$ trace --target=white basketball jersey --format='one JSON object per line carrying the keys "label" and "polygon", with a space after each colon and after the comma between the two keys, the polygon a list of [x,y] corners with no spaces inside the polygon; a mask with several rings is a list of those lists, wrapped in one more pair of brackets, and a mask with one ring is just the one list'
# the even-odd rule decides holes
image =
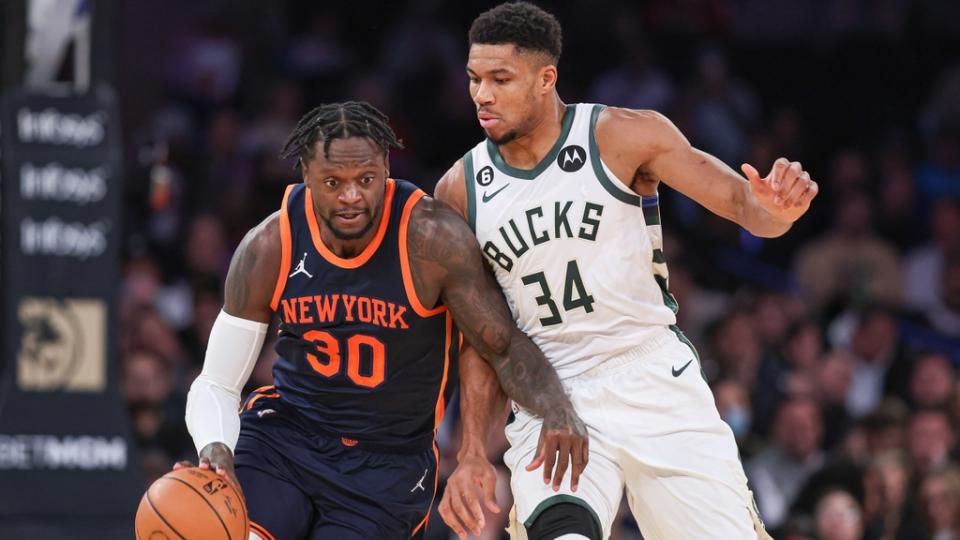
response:
{"label": "white basketball jersey", "polygon": [[544,352],[562,378],[573,377],[631,349],[676,322],[676,302],[667,290],[668,274],[663,252],[658,197],[641,197],[629,189],[601,160],[593,131],[603,105],[581,104],[567,106],[560,136],[546,157],[530,171],[508,166],[492,141],[481,142],[464,156],[468,219],[507,299],[517,324]]}

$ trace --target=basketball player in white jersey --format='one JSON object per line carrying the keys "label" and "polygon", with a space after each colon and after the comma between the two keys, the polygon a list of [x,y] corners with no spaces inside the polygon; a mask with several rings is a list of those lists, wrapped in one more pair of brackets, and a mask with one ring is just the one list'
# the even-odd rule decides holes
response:
{"label": "basketball player in white jersey", "polygon": [[[458,209],[472,227],[517,322],[553,363],[591,435],[589,453],[571,466],[587,468],[567,486],[562,485],[566,463],[553,467],[551,455],[536,455],[541,419],[515,404],[505,432],[511,446],[503,459],[511,470],[515,504],[509,529],[516,539],[607,539],[624,492],[646,540],[728,540],[769,538],[757,516],[732,433],[717,413],[711,391],[702,376],[696,351],[675,325],[677,305],[669,291],[658,203],[660,181],[760,237],[780,237],[805,213],[819,188],[799,163],[780,158],[763,178],[752,165],[742,165],[746,180],[716,158],[694,148],[670,121],[658,113],[587,104],[564,104],[555,90],[562,35],[557,19],[530,3],[503,4],[478,16],[470,30],[469,87],[486,140],[467,152],[439,182],[435,195]],[[461,356],[461,390],[464,430],[458,468],[450,478],[440,508],[442,517],[460,536],[483,527],[482,501],[491,509],[495,474],[483,451],[491,421],[505,403],[492,373],[470,350]]]}

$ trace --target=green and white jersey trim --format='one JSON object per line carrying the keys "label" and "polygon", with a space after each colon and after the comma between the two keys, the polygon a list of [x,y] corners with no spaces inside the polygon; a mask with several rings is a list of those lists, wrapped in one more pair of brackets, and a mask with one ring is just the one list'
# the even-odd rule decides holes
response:
{"label": "green and white jersey trim", "polygon": [[509,166],[491,141],[482,141],[464,156],[468,219],[504,293],[519,327],[531,337],[553,363],[562,378],[573,377],[641,344],[647,337],[676,322],[676,302],[667,290],[669,278],[664,252],[657,196],[643,198],[629,189],[601,160],[593,132],[603,105],[581,104],[567,106],[558,140],[541,162],[528,171]]}

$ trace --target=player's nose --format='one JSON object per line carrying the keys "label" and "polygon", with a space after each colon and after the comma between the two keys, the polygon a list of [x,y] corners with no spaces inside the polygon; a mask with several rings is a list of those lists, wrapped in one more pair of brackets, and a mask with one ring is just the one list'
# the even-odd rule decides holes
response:
{"label": "player's nose", "polygon": [[354,203],[361,200],[360,191],[356,185],[348,182],[340,192],[338,198],[341,202],[348,203]]}
{"label": "player's nose", "polygon": [[488,82],[481,80],[477,87],[477,91],[473,98],[476,104],[482,106],[492,104],[494,100],[492,89],[492,87]]}

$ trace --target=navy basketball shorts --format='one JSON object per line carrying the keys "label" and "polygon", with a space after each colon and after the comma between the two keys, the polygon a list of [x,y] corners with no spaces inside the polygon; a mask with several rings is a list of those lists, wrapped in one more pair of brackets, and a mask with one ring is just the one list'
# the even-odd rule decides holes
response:
{"label": "navy basketball shorts", "polygon": [[235,454],[236,472],[245,496],[251,523],[251,532],[264,540],[377,539],[404,539],[422,537],[436,490],[438,458],[435,448],[404,454],[375,451],[355,441],[316,433],[291,406],[285,404],[270,386],[250,396],[241,414],[241,431]]}

